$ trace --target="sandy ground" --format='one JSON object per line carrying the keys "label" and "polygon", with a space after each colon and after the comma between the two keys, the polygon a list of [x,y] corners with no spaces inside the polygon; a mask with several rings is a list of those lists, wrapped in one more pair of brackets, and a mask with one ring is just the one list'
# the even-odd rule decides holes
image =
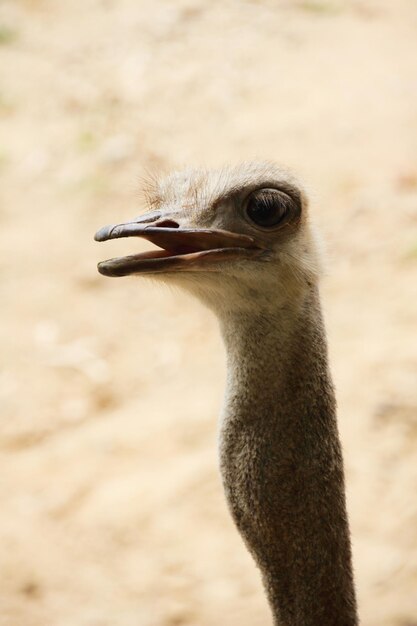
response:
{"label": "sandy ground", "polygon": [[96,274],[96,261],[129,250],[129,242],[113,242],[105,250],[91,239],[99,225],[136,215],[141,209],[141,176],[189,163],[215,165],[256,157],[269,158],[293,167],[311,188],[314,214],[328,244],[328,268],[323,293],[345,454],[357,584],[363,625],[416,626],[417,618],[417,4],[414,0],[346,1],[70,0],[1,0],[0,5],[0,177],[1,427],[0,450],[0,626],[263,626],[271,622],[257,572],[228,516],[217,471],[216,418],[222,397],[225,359],[214,319],[195,300],[136,279],[108,281]]}

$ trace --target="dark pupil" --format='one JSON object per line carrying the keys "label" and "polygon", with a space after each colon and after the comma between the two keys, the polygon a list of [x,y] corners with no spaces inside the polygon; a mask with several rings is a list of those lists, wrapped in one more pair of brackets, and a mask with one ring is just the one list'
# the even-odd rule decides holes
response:
{"label": "dark pupil", "polygon": [[285,217],[289,209],[290,199],[287,195],[277,190],[263,190],[260,192],[255,192],[249,200],[247,207],[247,213],[250,219],[256,224],[263,227],[271,227],[280,223]]}

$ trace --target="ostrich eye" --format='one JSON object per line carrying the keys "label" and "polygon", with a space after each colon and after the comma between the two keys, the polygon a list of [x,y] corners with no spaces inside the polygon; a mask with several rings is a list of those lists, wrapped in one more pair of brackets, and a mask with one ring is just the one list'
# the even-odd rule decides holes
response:
{"label": "ostrich eye", "polygon": [[276,189],[266,188],[253,192],[249,197],[246,207],[246,212],[250,220],[257,225],[264,228],[271,228],[277,226],[286,221],[291,214],[293,206],[293,200],[285,193]]}

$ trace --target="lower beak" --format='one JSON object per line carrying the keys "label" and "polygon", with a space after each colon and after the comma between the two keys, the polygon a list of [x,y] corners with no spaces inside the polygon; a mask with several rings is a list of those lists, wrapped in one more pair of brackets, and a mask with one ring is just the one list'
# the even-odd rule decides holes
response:
{"label": "lower beak", "polygon": [[144,214],[140,220],[121,224],[103,227],[95,234],[95,240],[100,242],[112,239],[127,237],[141,237],[157,245],[160,249],[129,256],[110,259],[98,264],[98,271],[103,275],[113,277],[135,274],[150,274],[170,272],[199,271],[215,271],[222,262],[233,260],[253,258],[260,255],[263,251],[250,236],[222,230],[169,228],[162,226],[158,226],[156,221],[149,222]]}

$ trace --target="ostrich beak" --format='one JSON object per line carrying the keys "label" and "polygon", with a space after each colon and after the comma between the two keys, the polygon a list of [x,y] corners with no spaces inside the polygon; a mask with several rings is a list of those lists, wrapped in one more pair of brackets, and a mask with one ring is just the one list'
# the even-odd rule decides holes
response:
{"label": "ostrich beak", "polygon": [[167,272],[202,271],[215,271],[217,264],[230,260],[253,258],[260,255],[263,250],[252,237],[223,230],[211,229],[190,229],[164,226],[168,222],[158,212],[146,214],[132,221],[103,227],[95,234],[95,240],[100,242],[112,239],[128,237],[141,237],[155,244],[159,249],[128,256],[109,259],[98,264],[98,271],[103,275],[111,277],[125,276],[133,274],[151,274]]}

